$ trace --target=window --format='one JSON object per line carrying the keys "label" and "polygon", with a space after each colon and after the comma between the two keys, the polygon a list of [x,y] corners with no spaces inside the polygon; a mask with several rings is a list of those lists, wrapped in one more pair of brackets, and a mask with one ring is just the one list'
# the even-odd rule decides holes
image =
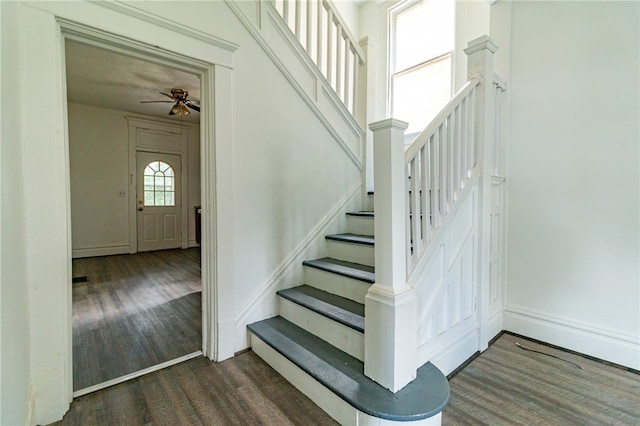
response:
{"label": "window", "polygon": [[175,206],[175,176],[173,168],[168,164],[161,161],[152,161],[144,168],[144,206]]}
{"label": "window", "polygon": [[407,135],[420,133],[450,99],[452,91],[452,73],[454,42],[454,0],[422,0],[404,2],[392,10],[390,16],[391,39],[390,72],[390,107],[392,116],[409,123]]}

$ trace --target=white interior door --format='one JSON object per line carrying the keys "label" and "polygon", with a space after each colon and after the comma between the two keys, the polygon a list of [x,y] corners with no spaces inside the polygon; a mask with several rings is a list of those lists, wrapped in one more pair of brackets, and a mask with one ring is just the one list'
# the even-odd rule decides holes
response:
{"label": "white interior door", "polygon": [[147,251],[177,248],[181,247],[181,210],[182,206],[181,181],[181,155],[167,154],[137,151],[137,251]]}

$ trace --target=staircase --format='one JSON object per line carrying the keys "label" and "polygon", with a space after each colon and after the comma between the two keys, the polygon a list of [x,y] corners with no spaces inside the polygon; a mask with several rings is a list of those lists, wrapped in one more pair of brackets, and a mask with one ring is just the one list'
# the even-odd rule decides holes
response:
{"label": "staircase", "polygon": [[367,65],[371,47],[367,41],[355,42],[330,0],[237,2],[225,1],[260,45],[363,176],[363,191],[376,187],[376,220],[372,211],[347,212],[345,233],[326,236],[326,257],[303,261],[304,283],[277,292],[280,315],[247,325],[253,350],[338,422],[345,425],[441,424],[441,413],[450,397],[446,375],[479,350],[486,350],[489,340],[503,327],[500,301],[500,236],[504,232],[499,210],[504,189],[491,181],[499,168],[499,95],[506,88],[493,71],[493,55],[498,47],[485,35],[467,44],[468,81],[405,151],[404,142],[407,123],[391,118],[371,123],[376,105],[370,104],[368,82],[375,81],[375,68]]}
{"label": "staircase", "polygon": [[249,325],[252,349],[261,357],[341,424],[394,424],[398,422],[420,424],[440,424],[441,413],[449,398],[449,385],[444,375],[429,362],[418,369],[417,378],[399,392],[393,393],[365,376],[364,371],[365,296],[375,280],[374,257],[374,212],[347,212],[347,233],[326,236],[328,257],[303,261],[305,283],[300,286],[279,291],[280,315]]}

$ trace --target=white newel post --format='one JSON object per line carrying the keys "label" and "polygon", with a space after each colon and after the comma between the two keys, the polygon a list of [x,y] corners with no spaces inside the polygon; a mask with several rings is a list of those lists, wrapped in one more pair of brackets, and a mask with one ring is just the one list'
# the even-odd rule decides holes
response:
{"label": "white newel post", "polygon": [[416,378],[417,360],[417,302],[414,290],[406,283],[406,220],[405,201],[406,195],[404,149],[404,132],[409,125],[394,118],[372,123],[369,127],[373,133],[375,178],[375,268],[376,282],[370,289],[365,299],[365,375],[395,393]]}
{"label": "white newel post", "polygon": [[469,42],[465,52],[468,56],[468,78],[475,77],[480,78],[481,83],[476,91],[475,118],[474,130],[475,138],[475,160],[480,166],[480,173],[478,185],[478,251],[480,260],[478,264],[478,314],[480,326],[479,337],[479,350],[483,351],[488,347],[488,343],[491,337],[489,333],[490,285],[489,267],[490,263],[491,177],[491,144],[493,140],[494,123],[494,86],[493,55],[497,51],[497,47],[489,36],[483,36]]}

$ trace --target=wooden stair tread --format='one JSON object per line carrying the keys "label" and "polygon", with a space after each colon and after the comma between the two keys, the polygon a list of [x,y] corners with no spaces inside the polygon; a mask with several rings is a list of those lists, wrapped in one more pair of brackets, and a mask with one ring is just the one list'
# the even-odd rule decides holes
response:
{"label": "wooden stair tread", "polygon": [[342,234],[337,234],[327,235],[325,238],[329,240],[350,243],[372,246],[374,245],[375,240],[373,236],[355,234],[347,233]]}
{"label": "wooden stair tread", "polygon": [[364,333],[364,305],[359,303],[307,285],[303,285],[298,287],[277,291],[279,296],[304,307],[362,333]]}
{"label": "wooden stair tread", "polygon": [[378,418],[394,421],[415,421],[428,418],[438,414],[444,409],[449,397],[449,385],[444,375],[431,363],[427,363],[418,370],[416,379],[401,390],[394,394],[371,380],[364,375],[364,364],[355,358],[339,350],[321,339],[280,317],[275,317],[248,325],[249,330],[271,347],[345,401],[362,412]]}
{"label": "wooden stair tread", "polygon": [[304,261],[302,265],[333,273],[358,280],[373,284],[375,281],[375,268],[371,266],[326,257],[319,259]]}

